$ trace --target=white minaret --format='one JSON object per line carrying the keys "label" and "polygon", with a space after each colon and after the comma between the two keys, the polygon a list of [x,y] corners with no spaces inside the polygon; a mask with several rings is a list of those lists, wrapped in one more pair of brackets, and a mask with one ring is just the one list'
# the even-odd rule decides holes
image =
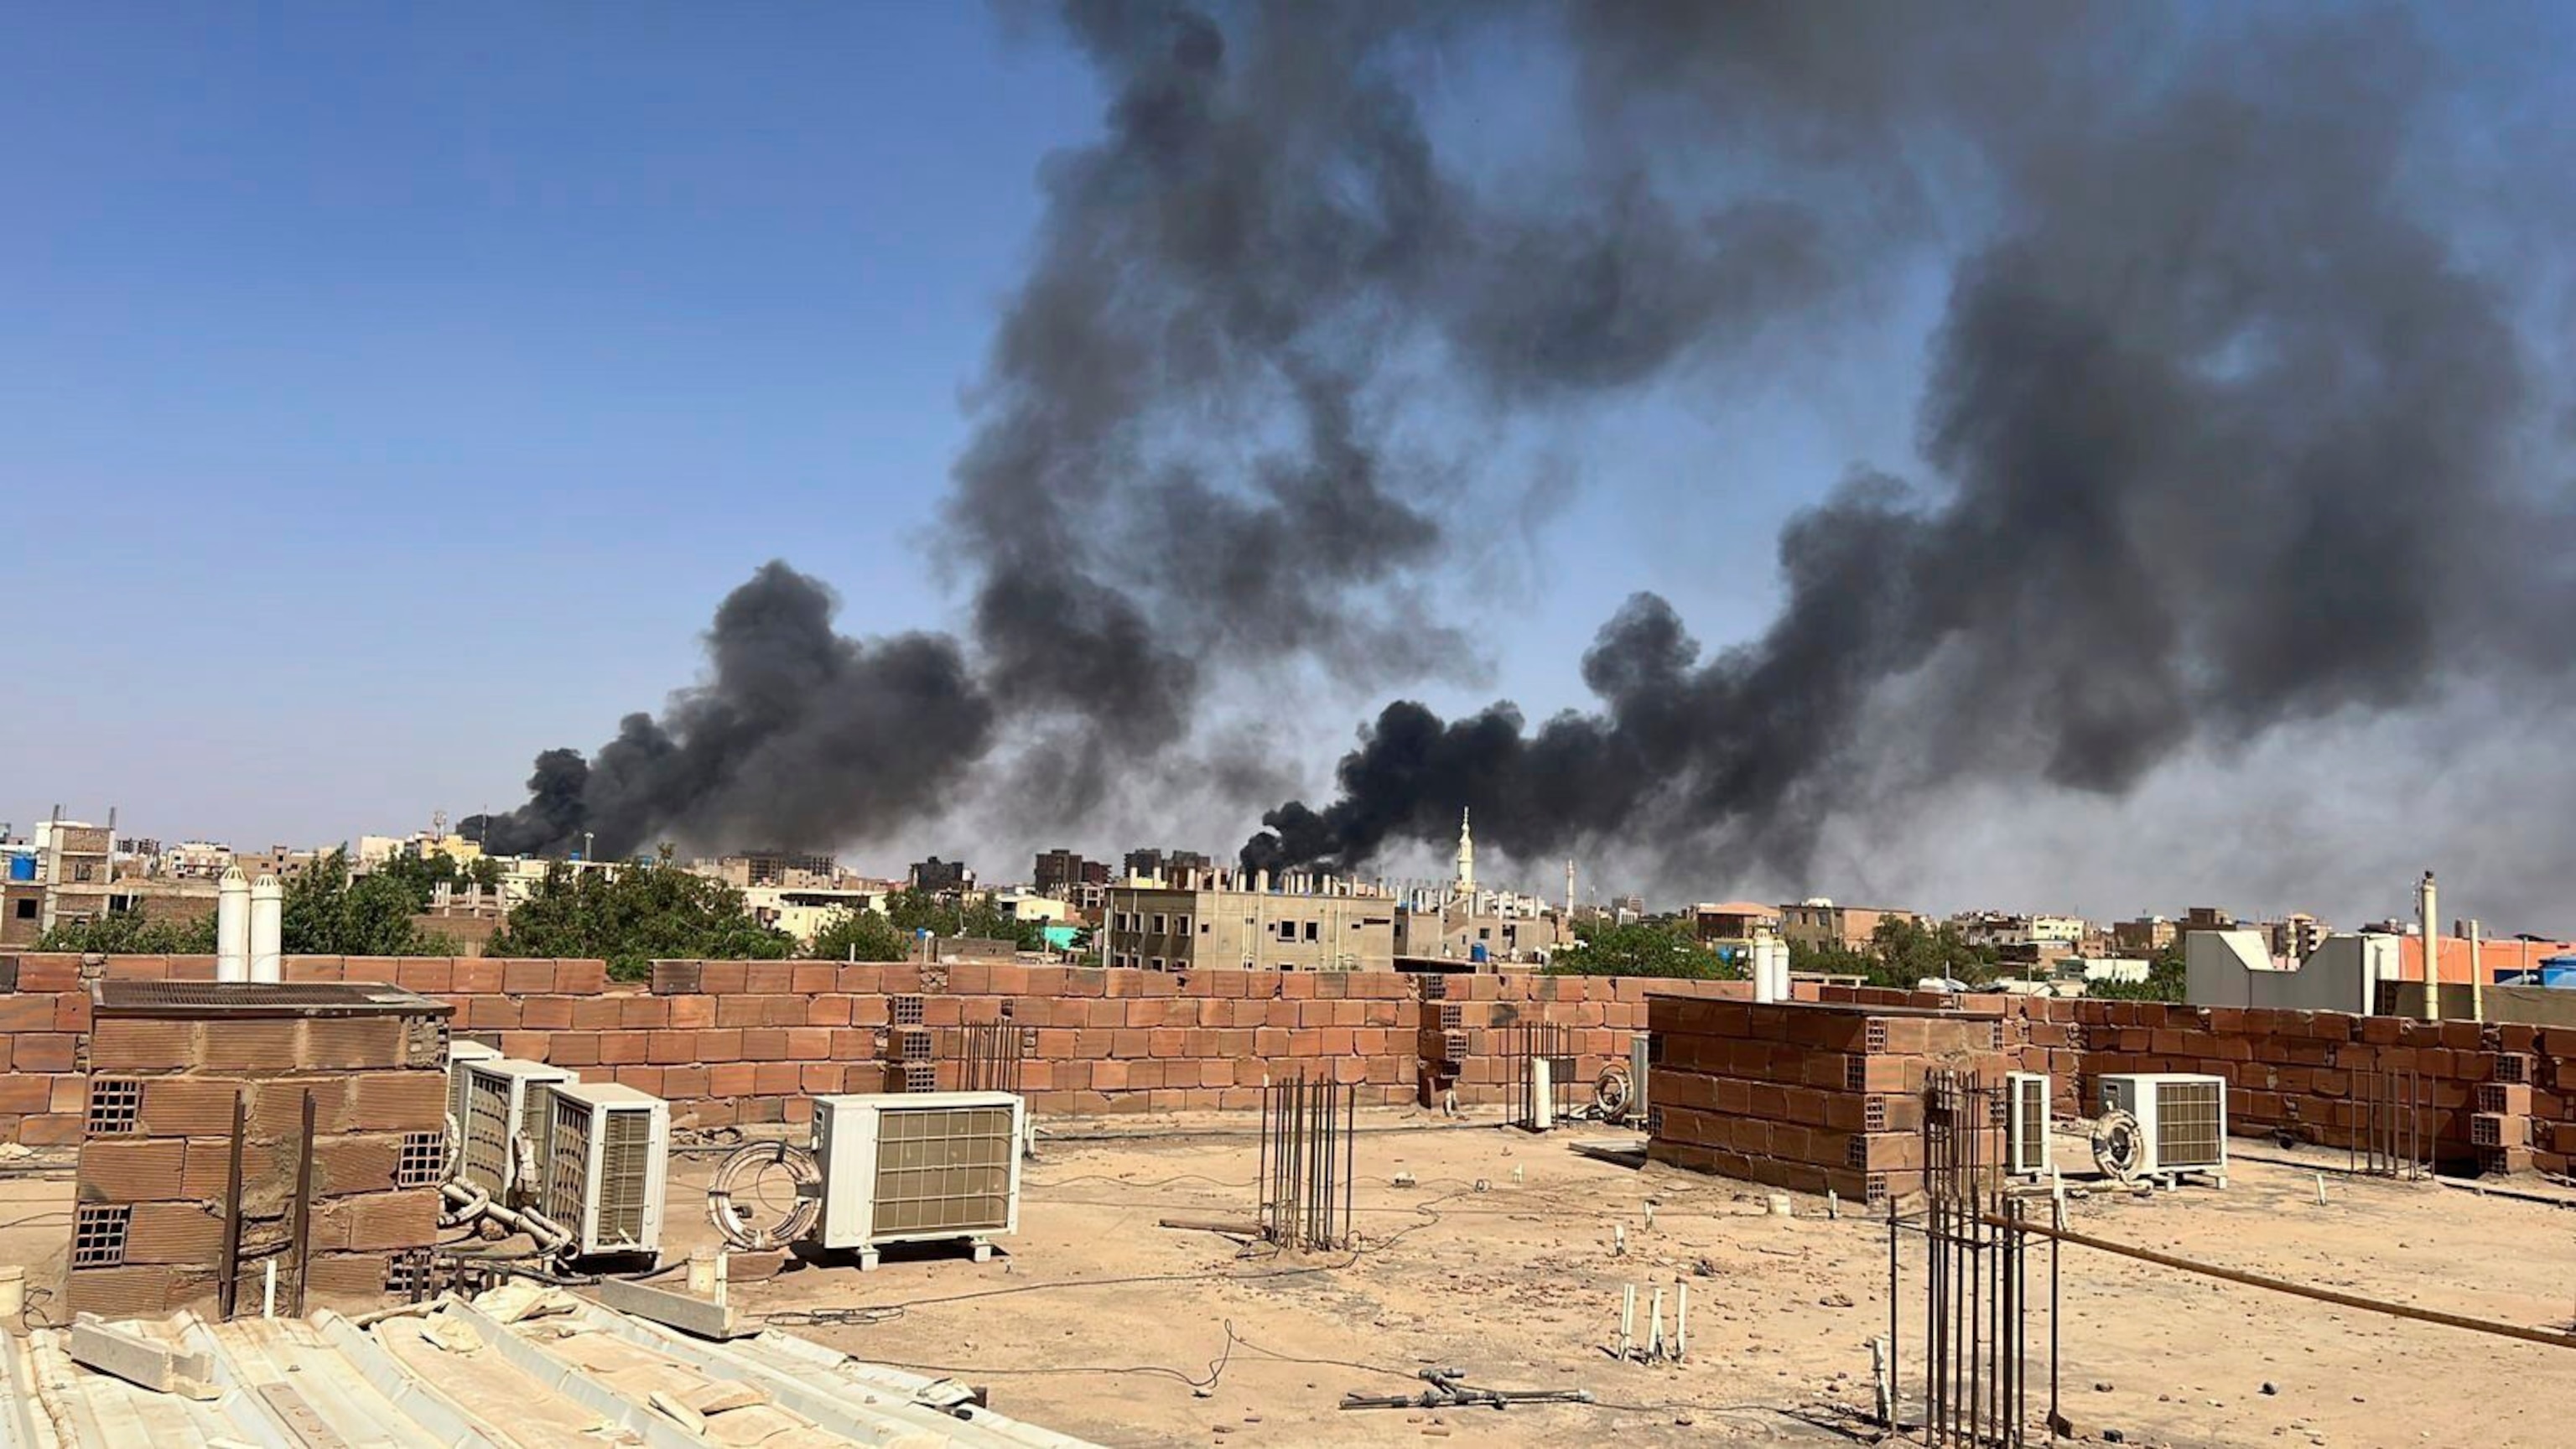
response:
{"label": "white minaret", "polygon": [[1472,898],[1475,890],[1473,843],[1468,810],[1462,807],[1461,829],[1456,859],[1456,889],[1461,896]]}

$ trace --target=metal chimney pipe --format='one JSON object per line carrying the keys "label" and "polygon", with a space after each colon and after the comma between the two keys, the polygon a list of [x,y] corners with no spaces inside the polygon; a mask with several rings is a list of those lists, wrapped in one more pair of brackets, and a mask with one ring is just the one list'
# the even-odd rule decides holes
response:
{"label": "metal chimney pipe", "polygon": [[2425,991],[2423,1019],[2433,1021],[2440,1019],[2439,987],[2440,981],[2439,947],[2441,940],[2437,890],[2434,872],[2428,869],[2423,873],[2418,892],[2419,931],[2423,950]]}
{"label": "metal chimney pipe", "polygon": [[249,888],[248,979],[253,982],[276,983],[282,980],[282,887],[274,876],[264,874]]}
{"label": "metal chimney pipe", "polygon": [[2474,917],[2466,922],[2465,934],[2469,943],[2470,961],[2470,989],[2471,1018],[2473,1022],[2483,1023],[2483,987],[2487,974],[2483,964],[2480,924]]}
{"label": "metal chimney pipe", "polygon": [[240,982],[249,980],[250,930],[250,882],[238,866],[228,866],[220,878],[218,894],[216,979],[220,982]]}

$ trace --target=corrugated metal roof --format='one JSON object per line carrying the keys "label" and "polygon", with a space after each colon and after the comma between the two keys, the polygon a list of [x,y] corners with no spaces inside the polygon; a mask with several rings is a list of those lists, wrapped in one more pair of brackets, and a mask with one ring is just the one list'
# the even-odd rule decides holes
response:
{"label": "corrugated metal roof", "polygon": [[215,1326],[190,1313],[123,1328],[209,1359],[204,1397],[150,1390],[76,1364],[60,1329],[9,1338],[0,1383],[0,1445],[22,1449],[125,1449],[132,1445],[387,1446],[391,1449],[487,1444],[533,1449],[595,1449],[604,1444],[683,1449],[714,1445],[807,1449],[852,1445],[971,1449],[1088,1449],[1085,1442],[976,1407],[963,1386],[866,1363],[775,1331],[726,1343],[706,1342],[587,1301],[512,1323],[452,1298],[426,1312],[383,1318],[366,1327],[326,1310],[308,1321],[245,1319]]}

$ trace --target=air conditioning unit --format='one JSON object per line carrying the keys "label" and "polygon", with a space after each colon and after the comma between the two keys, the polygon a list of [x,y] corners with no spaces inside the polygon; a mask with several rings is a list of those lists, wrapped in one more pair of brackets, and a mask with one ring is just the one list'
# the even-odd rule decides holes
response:
{"label": "air conditioning unit", "polygon": [[[448,1091],[448,1115],[453,1130],[461,1135],[465,1117],[467,1075],[463,1068],[468,1063],[498,1060],[504,1054],[497,1048],[466,1039],[450,1038],[447,1056]],[[457,1147],[461,1152],[461,1136]]]}
{"label": "air conditioning unit", "polygon": [[539,1114],[545,1086],[578,1081],[571,1071],[546,1064],[503,1057],[487,1061],[462,1063],[466,1086],[459,1121],[463,1142],[458,1180],[504,1200],[521,1188],[517,1180],[518,1154],[513,1141],[523,1137],[533,1150],[542,1147],[544,1120]]}
{"label": "air conditioning unit", "polygon": [[2213,1075],[2169,1073],[2109,1074],[2100,1078],[2100,1105],[2103,1113],[2124,1112],[2137,1123],[2138,1133],[2131,1176],[2168,1178],[2181,1173],[2206,1174],[2225,1186],[2227,1123],[2225,1078]]}
{"label": "air conditioning unit", "polygon": [[669,1139],[669,1106],[664,1100],[623,1085],[563,1083],[531,1089],[541,1105],[546,1134],[539,1162],[540,1181],[534,1195],[541,1213],[574,1235],[567,1250],[573,1257],[658,1256],[665,1195]]}
{"label": "air conditioning unit", "polygon": [[1628,1116],[1634,1121],[1645,1122],[1652,1102],[1649,1093],[1649,1073],[1651,1058],[1651,1039],[1649,1033],[1632,1033],[1629,1046],[1629,1059],[1631,1083],[1631,1100],[1628,1107]]}
{"label": "air conditioning unit", "polygon": [[813,1150],[822,1181],[817,1241],[828,1250],[858,1250],[862,1269],[876,1267],[879,1246],[892,1242],[966,1239],[979,1263],[990,1257],[990,1238],[1016,1232],[1025,1100],[1013,1092],[979,1091],[824,1096],[814,1099]]}
{"label": "air conditioning unit", "polygon": [[2018,1176],[2046,1176],[2051,1168],[2050,1114],[2051,1078],[2045,1073],[2011,1072],[2006,1074],[2007,1118],[2006,1126],[2008,1175]]}

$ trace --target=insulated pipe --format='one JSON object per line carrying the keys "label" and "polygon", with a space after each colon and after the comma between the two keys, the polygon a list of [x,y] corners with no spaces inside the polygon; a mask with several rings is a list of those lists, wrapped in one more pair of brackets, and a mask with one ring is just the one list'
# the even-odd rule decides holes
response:
{"label": "insulated pipe", "polygon": [[532,1239],[539,1253],[551,1254],[571,1243],[572,1233],[531,1208],[511,1209],[492,1201],[470,1185],[450,1181],[442,1187],[443,1194],[464,1209],[481,1200],[476,1216],[487,1217],[509,1231],[523,1233]]}
{"label": "insulated pipe", "polygon": [[2483,1023],[2483,985],[2487,975],[2482,960],[2480,923],[2474,919],[2467,921],[2465,933],[2469,943],[2470,963],[2470,990],[2471,1018],[2473,1022]]}
{"label": "insulated pipe", "polygon": [[219,882],[217,917],[217,960],[216,979],[220,982],[243,982],[249,979],[251,888],[247,876],[236,866],[226,868]]}
{"label": "insulated pipe", "polygon": [[276,983],[282,979],[282,887],[274,877],[264,874],[249,887],[248,980],[261,983]]}
{"label": "insulated pipe", "polygon": [[2439,958],[2441,941],[2435,873],[2428,869],[2423,875],[2418,892],[2419,933],[2422,946],[2425,989],[2423,1019],[2430,1021],[2440,1019],[2439,987],[2440,983]]}

